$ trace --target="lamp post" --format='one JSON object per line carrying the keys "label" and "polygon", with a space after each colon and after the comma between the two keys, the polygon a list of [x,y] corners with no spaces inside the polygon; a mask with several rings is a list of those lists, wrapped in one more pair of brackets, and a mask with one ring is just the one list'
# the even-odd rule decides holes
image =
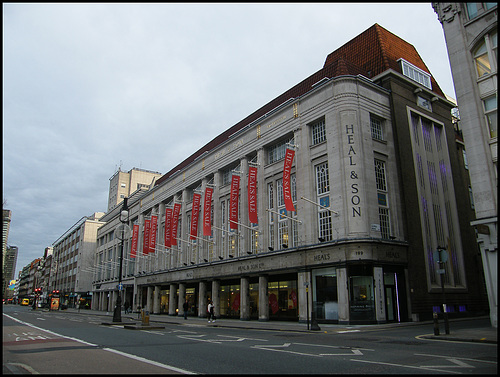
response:
{"label": "lamp post", "polygon": [[119,217],[121,224],[117,226],[115,231],[117,236],[121,241],[120,250],[119,275],[118,294],[114,311],[113,322],[121,322],[121,308],[122,304],[121,302],[122,280],[122,268],[123,258],[124,240],[127,227],[128,229],[129,212],[128,208],[127,203],[128,198],[124,198],[122,207],[120,213]]}
{"label": "lamp post", "polygon": [[446,305],[446,300],[444,284],[445,276],[444,278],[445,270],[445,265],[444,265],[448,258],[448,256],[446,248],[438,246],[437,251],[438,258],[438,262],[440,267],[439,272],[441,280],[441,285],[443,305],[443,317],[445,325],[445,334],[450,334],[448,316]]}

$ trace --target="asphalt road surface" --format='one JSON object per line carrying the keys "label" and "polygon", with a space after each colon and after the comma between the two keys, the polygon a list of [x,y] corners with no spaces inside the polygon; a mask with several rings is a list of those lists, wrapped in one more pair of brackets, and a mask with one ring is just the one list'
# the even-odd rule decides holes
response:
{"label": "asphalt road surface", "polygon": [[202,323],[165,324],[165,328],[144,330],[129,330],[117,325],[103,325],[103,317],[81,313],[34,311],[25,307],[5,305],[3,320],[3,355],[4,373],[21,370],[30,373],[99,374],[103,373],[122,374],[174,373],[219,374],[379,374],[497,374],[497,345],[493,344],[441,341],[418,338],[430,329],[419,326],[373,330],[367,327],[362,330],[355,330],[332,334],[213,327]]}

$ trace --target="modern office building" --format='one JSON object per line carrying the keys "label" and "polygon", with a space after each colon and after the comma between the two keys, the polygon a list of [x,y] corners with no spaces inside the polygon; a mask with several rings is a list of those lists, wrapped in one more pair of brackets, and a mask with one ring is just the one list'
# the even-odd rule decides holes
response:
{"label": "modern office building", "polygon": [[77,304],[78,299],[84,297],[90,300],[90,293],[92,290],[92,273],[89,269],[93,266],[93,261],[96,249],[97,229],[104,224],[100,220],[104,213],[102,212],[96,212],[89,216],[84,216],[79,220],[60,237],[53,244],[53,249],[51,253],[50,270],[49,274],[50,278],[48,285],[51,289],[60,291],[61,303],[72,307]]}
{"label": "modern office building", "polygon": [[138,168],[133,168],[127,172],[123,172],[120,167],[110,179],[109,193],[108,200],[108,211],[121,203],[124,197],[129,197],[132,193],[141,188],[148,188],[154,184],[155,179],[161,177],[161,173]]}
{"label": "modern office building", "polygon": [[11,281],[15,279],[15,270],[17,262],[18,252],[18,246],[12,246],[8,245],[6,249],[5,254],[3,259],[2,270],[2,288],[3,298],[9,298],[13,297],[13,291],[9,291],[9,285]]}
{"label": "modern office building", "polygon": [[498,281],[497,274],[498,265],[497,220],[498,207],[497,196],[498,189],[497,110],[498,93],[497,82],[498,57],[497,46],[497,3],[448,3],[431,3],[443,27],[460,114],[460,121],[466,149],[469,171],[471,178],[476,218],[471,224],[476,229],[477,239],[480,248],[488,293],[491,324],[497,328]]}
{"label": "modern office building", "polygon": [[[283,320],[306,321],[313,316],[321,323],[378,323],[432,319],[433,312],[443,311],[441,282],[443,278],[449,314],[487,313],[488,307],[480,260],[471,221],[473,216],[460,142],[451,119],[452,102],[448,101],[414,46],[376,24],[327,56],[322,68],[231,127],[162,176],[150,189],[129,197],[127,222],[131,231],[123,242],[114,236],[123,207],[117,206],[100,219],[106,223],[98,229],[93,288],[93,309],[112,311],[119,293],[127,301],[155,313],[183,314],[183,302],[188,299],[190,315],[205,316],[207,299],[214,300],[216,315],[244,320]],[[124,251],[121,275],[119,265],[122,247]],[[124,290],[116,289],[121,279]]]}

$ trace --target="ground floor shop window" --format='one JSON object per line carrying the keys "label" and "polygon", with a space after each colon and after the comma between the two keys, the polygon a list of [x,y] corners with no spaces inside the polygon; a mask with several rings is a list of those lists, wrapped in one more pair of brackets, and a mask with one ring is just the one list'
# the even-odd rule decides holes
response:
{"label": "ground floor shop window", "polygon": [[338,321],[338,302],[337,281],[336,268],[325,268],[312,271],[313,283],[313,305],[315,318],[319,320]]}
{"label": "ground floor shop window", "polygon": [[196,288],[186,288],[186,295],[185,299],[187,300],[188,304],[188,315],[193,316],[197,316],[197,305],[196,292]]}
{"label": "ground floor shop window", "polygon": [[160,313],[163,314],[168,314],[169,310],[169,291],[168,289],[166,290],[161,290],[160,293]]}
{"label": "ground floor shop window", "polygon": [[291,280],[287,281],[268,282],[269,310],[269,319],[291,319],[296,320],[298,317],[298,305],[297,284],[297,280]]}
{"label": "ground floor shop window", "polygon": [[231,318],[240,318],[240,285],[224,285],[220,287],[220,315]]}
{"label": "ground floor shop window", "polygon": [[257,319],[259,315],[259,308],[258,304],[259,300],[259,286],[258,282],[253,284],[249,284],[249,298],[250,314],[250,318],[254,318]]}
{"label": "ground floor shop window", "polygon": [[350,292],[350,321],[371,321],[375,320],[374,294],[373,289],[373,276],[350,276],[349,282]]}

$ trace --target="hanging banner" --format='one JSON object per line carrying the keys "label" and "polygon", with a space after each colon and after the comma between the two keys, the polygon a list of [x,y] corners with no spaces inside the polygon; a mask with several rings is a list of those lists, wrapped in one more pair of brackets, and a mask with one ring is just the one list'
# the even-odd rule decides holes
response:
{"label": "hanging banner", "polygon": [[173,212],[172,208],[166,208],[165,222],[165,226],[164,243],[166,248],[171,248],[172,244],[171,242],[172,240],[172,212]]}
{"label": "hanging banner", "polygon": [[201,194],[195,193],[193,195],[192,209],[191,216],[190,238],[190,240],[195,240],[198,232],[198,226],[199,214],[201,198]]}
{"label": "hanging banner", "polygon": [[213,188],[206,187],[205,192],[204,202],[203,223],[203,235],[206,236],[211,236],[211,207],[213,191]]}
{"label": "hanging banner", "polygon": [[133,235],[132,240],[130,257],[132,258],[136,258],[137,249],[139,230],[139,226],[140,225],[136,224],[134,225],[133,226]]}
{"label": "hanging banner", "polygon": [[249,167],[248,182],[248,201],[249,219],[250,223],[256,224],[258,223],[257,208],[257,167]]}
{"label": "hanging banner", "polygon": [[238,210],[239,190],[240,176],[236,175],[232,175],[231,187],[230,196],[230,217],[229,215],[230,223],[230,229],[238,229],[238,223],[237,225],[238,217]]}
{"label": "hanging banner", "polygon": [[283,191],[285,206],[287,211],[295,211],[292,198],[291,191],[291,184],[290,180],[291,174],[291,168],[295,152],[295,151],[287,148],[286,150],[284,166],[283,175]]}
{"label": "hanging banner", "polygon": [[150,243],[149,252],[154,254],[156,246],[157,224],[157,216],[152,216],[151,218],[151,222],[150,227],[151,225],[150,232]]}
{"label": "hanging banner", "polygon": [[150,239],[150,226],[151,220],[147,219],[146,219],[144,223],[144,230],[143,249],[143,254],[146,255],[149,253]]}
{"label": "hanging banner", "polygon": [[181,204],[177,202],[174,206],[172,218],[172,230],[171,245],[173,246],[177,245],[177,241],[178,221],[181,208]]}

